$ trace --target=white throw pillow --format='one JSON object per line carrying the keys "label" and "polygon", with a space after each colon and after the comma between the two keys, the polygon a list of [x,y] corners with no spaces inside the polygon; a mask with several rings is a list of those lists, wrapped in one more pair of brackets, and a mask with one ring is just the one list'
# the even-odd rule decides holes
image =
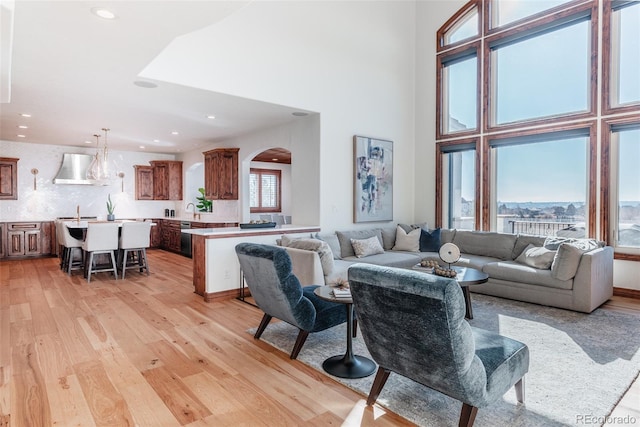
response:
{"label": "white throw pillow", "polygon": [[397,227],[395,244],[391,250],[398,251],[404,251],[419,252],[419,242],[421,234],[421,228],[412,229],[408,234],[404,229],[404,228],[398,225]]}
{"label": "white throw pillow", "polygon": [[560,280],[569,280],[573,278],[577,271],[582,255],[585,251],[572,243],[561,243],[558,248],[557,253],[553,261],[551,268],[551,276]]}
{"label": "white throw pillow", "polygon": [[530,266],[534,268],[546,270],[551,268],[556,252],[542,247],[537,247],[530,243],[521,254],[521,255],[517,257],[515,261],[522,264]]}
{"label": "white throw pillow", "polygon": [[380,243],[380,241],[377,236],[373,236],[366,239],[350,239],[356,257],[360,258],[365,257],[371,255],[384,253],[384,249]]}
{"label": "white throw pillow", "polygon": [[[333,254],[329,246],[325,241],[313,238],[298,238],[296,239],[288,239],[286,247],[288,247],[317,252],[319,256],[324,275],[326,276],[332,272],[334,267],[334,259]],[[284,235],[283,237],[283,243],[285,242]]]}

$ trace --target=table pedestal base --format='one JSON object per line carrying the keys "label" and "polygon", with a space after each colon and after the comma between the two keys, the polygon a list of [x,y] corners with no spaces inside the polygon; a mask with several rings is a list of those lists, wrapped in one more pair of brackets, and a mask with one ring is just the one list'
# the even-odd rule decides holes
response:
{"label": "table pedestal base", "polygon": [[348,355],[338,355],[326,359],[323,363],[323,369],[328,373],[341,378],[362,378],[371,375],[376,369],[376,364],[371,360],[363,356],[354,355],[348,358]]}

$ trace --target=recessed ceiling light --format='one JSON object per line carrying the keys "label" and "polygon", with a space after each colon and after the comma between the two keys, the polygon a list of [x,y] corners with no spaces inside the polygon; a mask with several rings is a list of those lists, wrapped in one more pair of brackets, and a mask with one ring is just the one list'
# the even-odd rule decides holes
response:
{"label": "recessed ceiling light", "polygon": [[134,81],[134,83],[133,84],[139,87],[146,88],[156,88],[159,86],[155,83],[147,81],[140,80],[138,81]]}
{"label": "recessed ceiling light", "polygon": [[309,114],[305,112],[293,112],[292,115],[300,117],[305,116],[306,116]]}
{"label": "recessed ceiling light", "polygon": [[278,161],[278,159],[276,158],[272,158],[272,161]]}
{"label": "recessed ceiling light", "polygon": [[147,147],[143,146],[139,146],[140,149],[144,149]]}
{"label": "recessed ceiling light", "polygon": [[177,135],[180,133],[177,131],[172,131],[171,134],[173,135]]}
{"label": "recessed ceiling light", "polygon": [[215,119],[215,115],[207,115],[207,117],[206,115],[207,119]]}
{"label": "recessed ceiling light", "polygon": [[17,137],[21,138],[25,138],[26,136],[22,134],[18,134]]}
{"label": "recessed ceiling light", "polygon": [[153,141],[154,143],[158,143],[161,141],[157,139],[154,139]]}
{"label": "recessed ceiling light", "polygon": [[19,125],[18,128],[23,129],[28,129],[28,126],[24,125]]}
{"label": "recessed ceiling light", "polygon": [[92,144],[93,142],[94,141],[85,140],[84,142],[87,144]]}
{"label": "recessed ceiling light", "polygon": [[110,19],[115,19],[116,17],[115,13],[107,9],[101,8],[93,8],[92,7],[91,12],[100,18],[112,20]]}
{"label": "recessed ceiling light", "polygon": [[25,113],[21,113],[20,116],[30,118],[28,117],[32,117],[31,114]]}

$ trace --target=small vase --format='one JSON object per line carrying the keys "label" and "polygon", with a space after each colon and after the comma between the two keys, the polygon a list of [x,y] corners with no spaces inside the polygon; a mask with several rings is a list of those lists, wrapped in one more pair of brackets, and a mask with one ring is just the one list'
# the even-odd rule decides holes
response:
{"label": "small vase", "polygon": [[107,217],[107,221],[114,221],[115,219],[115,215],[113,214],[108,214]]}

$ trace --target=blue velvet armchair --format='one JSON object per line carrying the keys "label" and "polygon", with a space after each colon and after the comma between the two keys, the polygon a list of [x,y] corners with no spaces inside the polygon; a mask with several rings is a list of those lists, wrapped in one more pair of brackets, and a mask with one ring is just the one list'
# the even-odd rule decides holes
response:
{"label": "blue velvet armchair", "polygon": [[277,318],[299,328],[299,333],[290,356],[291,359],[296,359],[309,333],[321,331],[346,322],[347,318],[346,310],[343,305],[322,300],[314,294],[315,285],[302,287],[298,279],[292,272],[292,266],[289,254],[282,248],[276,246],[250,243],[240,243],[235,248],[244,277],[247,286],[258,307],[265,312],[254,338],[258,340],[273,317]]}
{"label": "blue velvet armchair", "polygon": [[406,269],[383,267],[370,264],[355,264],[349,268],[348,275],[355,309],[358,313],[361,332],[368,350],[379,367],[367,401],[368,406],[374,404],[392,371],[463,402],[459,426],[473,426],[478,408],[489,406],[515,385],[517,400],[524,403],[524,376],[529,366],[529,351],[525,344],[489,331],[471,327],[465,319],[465,304],[462,291],[455,280]]}

